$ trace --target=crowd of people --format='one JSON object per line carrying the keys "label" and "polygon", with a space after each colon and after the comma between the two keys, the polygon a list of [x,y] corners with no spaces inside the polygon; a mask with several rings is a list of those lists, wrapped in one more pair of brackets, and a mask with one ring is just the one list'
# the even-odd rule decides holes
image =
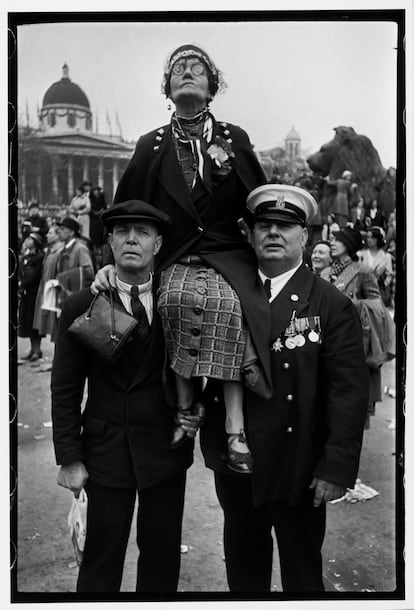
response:
{"label": "crowd of people", "polygon": [[[59,484],[78,495],[84,489],[89,501],[86,540],[76,588],[79,593],[117,592],[120,588],[125,556],[137,495],[138,592],[175,592],[178,584],[186,473],[193,460],[194,439],[198,429],[206,466],[213,471],[217,497],[224,516],[224,551],[230,592],[270,592],[273,556],[272,529],[276,534],[283,591],[316,594],[324,591],[322,547],[325,535],[326,503],[344,496],[356,481],[363,434],[381,396],[380,366],[393,356],[393,322],[388,310],[394,305],[395,267],[387,238],[392,222],[380,220],[378,208],[370,205],[365,226],[357,211],[354,222],[338,200],[325,223],[313,193],[302,185],[268,184],[244,129],[216,120],[209,107],[217,92],[225,89],[222,73],[204,49],[192,44],[178,47],[169,57],[163,71],[163,92],[176,106],[169,123],[142,136],[118,186],[113,207],[93,207],[91,185],[84,183],[70,204],[67,216],[48,229],[46,252],[32,229],[23,242],[22,272],[31,265],[39,282],[30,299],[44,311],[61,316],[51,332],[56,347],[51,379],[53,432]],[[137,320],[116,362],[103,359],[98,348],[88,348],[71,331],[73,322],[89,310],[101,293],[113,296],[116,306]],[[97,262],[87,244],[99,223],[98,233],[108,232],[108,249]],[[32,342],[30,361],[41,356],[39,338],[52,327],[36,311],[34,317],[37,333]],[[82,411],[83,389],[88,380],[88,399]],[[320,240],[316,224],[328,237]]]}

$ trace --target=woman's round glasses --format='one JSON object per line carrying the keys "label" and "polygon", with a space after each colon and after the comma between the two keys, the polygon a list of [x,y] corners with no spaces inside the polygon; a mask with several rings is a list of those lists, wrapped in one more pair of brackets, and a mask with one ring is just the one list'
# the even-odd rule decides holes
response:
{"label": "woman's round glasses", "polygon": [[[203,64],[199,62],[196,62],[189,65],[191,73],[195,76],[198,76],[204,73],[205,69]],[[187,61],[179,61],[174,64],[172,69],[172,73],[176,75],[182,75],[186,69]]]}

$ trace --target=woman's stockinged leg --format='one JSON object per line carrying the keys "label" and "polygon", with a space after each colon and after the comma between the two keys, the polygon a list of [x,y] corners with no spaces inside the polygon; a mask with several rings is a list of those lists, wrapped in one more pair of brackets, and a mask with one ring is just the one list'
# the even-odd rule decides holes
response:
{"label": "woman's stockinged leg", "polygon": [[[226,414],[225,429],[227,434],[240,434],[240,431],[244,431],[243,398],[243,387],[241,383],[233,381],[223,381],[223,389]],[[249,449],[246,442],[235,439],[232,444],[234,449],[242,453],[249,453]]]}

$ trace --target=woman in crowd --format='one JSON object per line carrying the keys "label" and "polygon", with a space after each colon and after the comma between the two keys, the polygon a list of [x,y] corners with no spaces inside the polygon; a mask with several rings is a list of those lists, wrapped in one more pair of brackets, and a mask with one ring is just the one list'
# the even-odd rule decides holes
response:
{"label": "woman in crowd", "polygon": [[57,274],[57,262],[60,252],[63,247],[58,231],[57,225],[51,225],[46,237],[48,245],[43,260],[41,278],[37,293],[34,314],[33,327],[38,330],[39,334],[43,336],[49,335],[53,343],[56,339],[57,323],[58,320],[56,311],[47,310],[42,308],[45,286],[48,280],[55,279]]}
{"label": "woman in crowd", "polygon": [[312,271],[317,275],[321,275],[321,272],[332,264],[331,245],[329,241],[325,240],[322,240],[315,242],[312,248],[310,257],[311,261]]}
{"label": "woman in crowd", "polygon": [[391,287],[393,276],[393,271],[391,254],[385,251],[385,231],[380,227],[374,226],[368,230],[366,237],[366,243],[367,247],[361,251],[361,261],[373,272],[377,279],[381,294],[384,304],[388,307],[392,306],[392,300]]}
{"label": "woman in crowd", "polygon": [[375,403],[382,400],[381,385],[381,366],[375,361],[372,353],[368,353],[369,345],[369,334],[370,330],[368,320],[375,322],[372,329],[379,334],[384,314],[383,313],[380,291],[376,277],[367,267],[360,262],[359,255],[363,245],[362,236],[358,230],[350,227],[346,227],[336,233],[331,244],[331,250],[333,261],[331,266],[322,271],[321,277],[331,282],[342,292],[352,300],[361,318],[365,339],[366,353],[369,375],[369,398],[368,413],[365,427],[369,429],[369,417],[375,414]]}
{"label": "woman in crowd", "polygon": [[71,201],[68,210],[69,214],[73,216],[80,226],[80,234],[89,240],[90,234],[90,220],[91,204],[88,192],[84,192],[82,186],[77,187],[75,195]]}
{"label": "woman in crowd", "polygon": [[33,362],[38,360],[42,357],[41,346],[41,336],[38,331],[33,325],[36,296],[41,278],[42,270],[43,253],[42,246],[43,241],[41,236],[37,233],[30,233],[23,243],[19,263],[18,296],[19,300],[18,321],[18,333],[20,337],[30,338],[30,351],[21,359]]}
{"label": "woman in crowd", "polygon": [[[162,317],[168,353],[176,384],[178,412],[190,414],[196,400],[195,379],[204,377],[222,380],[226,410],[226,429],[229,467],[241,473],[251,472],[251,458],[244,433],[242,406],[243,399],[242,368],[246,359],[247,327],[255,349],[252,359],[260,362],[266,381],[270,379],[266,332],[269,309],[263,286],[257,284],[257,265],[252,250],[241,233],[238,220],[247,215],[246,200],[249,192],[266,181],[263,171],[254,153],[247,134],[238,126],[216,121],[208,106],[218,91],[224,90],[225,84],[220,71],[206,52],[196,45],[187,44],[177,48],[169,57],[165,66],[162,87],[166,97],[176,105],[170,123],[141,137],[137,144],[135,154],[120,181],[114,202],[140,198],[165,211],[173,220],[173,235],[164,244],[156,263],[158,271],[162,271],[158,296],[158,305]],[[174,431],[172,446],[176,446],[187,438],[184,431],[178,425]]]}

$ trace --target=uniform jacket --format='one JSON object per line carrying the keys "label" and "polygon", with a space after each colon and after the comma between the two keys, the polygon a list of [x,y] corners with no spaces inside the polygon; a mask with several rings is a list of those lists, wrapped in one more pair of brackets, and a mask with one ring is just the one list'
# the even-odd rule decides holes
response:
{"label": "uniform jacket", "polygon": [[[179,474],[192,463],[193,443],[189,442],[184,446],[173,451],[169,449],[169,440],[173,424],[173,411],[165,401],[161,377],[164,355],[163,333],[159,315],[154,311],[151,338],[145,343],[134,333],[116,365],[108,364],[92,352],[83,347],[67,330],[74,319],[86,311],[93,297],[88,289],[69,296],[64,305],[61,316],[51,380],[52,396],[53,435],[57,464],[66,465],[79,460],[83,462],[92,480],[104,486],[113,487],[123,487],[136,486],[140,489],[155,485]],[[86,378],[88,382],[86,405],[81,413],[81,408]]]}
{"label": "uniform jacket", "polygon": [[204,183],[200,183],[190,194],[176,156],[170,124],[141,136],[134,154],[120,181],[115,197],[115,203],[135,198],[142,199],[169,214],[173,222],[173,232],[165,241],[156,262],[156,269],[160,271],[176,261],[182,254],[197,251],[209,265],[219,271],[237,292],[267,379],[270,379],[270,360],[264,349],[270,318],[263,286],[257,277],[257,263],[253,251],[241,234],[237,221],[246,214],[246,201],[249,191],[266,182],[263,171],[254,153],[247,134],[238,126],[214,121],[212,143],[217,135],[231,142],[234,157],[230,159],[233,171],[224,179],[215,184],[213,161],[205,154]]}
{"label": "uniform jacket", "polygon": [[[302,265],[271,304],[272,324],[267,343],[271,359],[274,395],[267,401],[247,391],[245,398],[245,426],[254,462],[252,480],[254,502],[259,505],[271,499],[293,504],[298,503],[307,491],[314,476],[346,487],[353,487],[358,470],[364,422],[368,403],[368,381],[359,319],[352,303],[331,285],[314,275],[306,266]],[[202,430],[202,446],[207,466],[215,470],[227,472],[220,457],[223,446],[224,412],[216,389],[212,383],[206,394],[208,405],[206,424]],[[302,347],[286,348],[286,331],[294,311],[296,318],[303,320],[303,326],[316,325],[315,316],[319,319],[320,342],[309,341],[309,330],[304,331],[305,343]]]}

